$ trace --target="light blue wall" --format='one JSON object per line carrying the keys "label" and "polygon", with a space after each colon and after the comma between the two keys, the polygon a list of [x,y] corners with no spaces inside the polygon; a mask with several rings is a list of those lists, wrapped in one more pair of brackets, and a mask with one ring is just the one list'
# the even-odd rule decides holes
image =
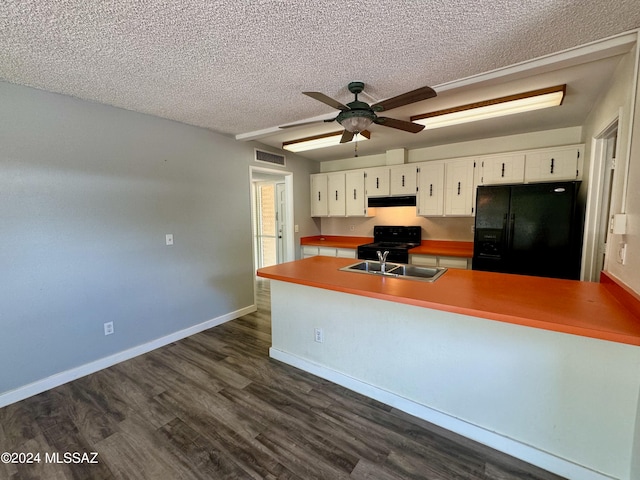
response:
{"label": "light blue wall", "polygon": [[[12,84],[0,83],[0,271],[2,275],[0,302],[0,394],[252,305],[254,301],[250,211],[249,170],[255,146],[195,127]],[[103,331],[103,322],[114,321],[115,334],[107,337]],[[165,246],[166,233],[174,234],[175,245]]]}

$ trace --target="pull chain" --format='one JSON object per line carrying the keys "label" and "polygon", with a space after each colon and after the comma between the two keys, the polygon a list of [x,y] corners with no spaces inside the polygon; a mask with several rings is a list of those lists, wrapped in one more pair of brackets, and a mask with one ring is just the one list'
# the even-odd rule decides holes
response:
{"label": "pull chain", "polygon": [[355,133],[354,150],[354,157],[358,157],[358,138],[359,132],[357,132]]}

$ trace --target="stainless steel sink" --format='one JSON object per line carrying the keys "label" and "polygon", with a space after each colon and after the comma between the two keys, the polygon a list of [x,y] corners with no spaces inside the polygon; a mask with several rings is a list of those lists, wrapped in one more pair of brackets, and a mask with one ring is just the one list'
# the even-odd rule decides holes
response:
{"label": "stainless steel sink", "polygon": [[413,265],[391,263],[387,262],[385,265],[385,270],[383,273],[381,263],[377,261],[364,260],[357,263],[344,267],[340,268],[341,271],[379,275],[416,280],[426,282],[433,282],[445,273],[448,268],[442,267],[425,267]]}

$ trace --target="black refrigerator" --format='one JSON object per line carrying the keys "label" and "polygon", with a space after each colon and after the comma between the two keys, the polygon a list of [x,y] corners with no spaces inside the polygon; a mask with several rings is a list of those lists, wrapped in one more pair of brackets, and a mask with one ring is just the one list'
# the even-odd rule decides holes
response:
{"label": "black refrigerator", "polygon": [[562,182],[513,185],[479,186],[477,190],[474,241],[473,270],[479,270],[569,279],[580,279],[582,232],[582,218],[577,203],[577,195],[580,182]]}

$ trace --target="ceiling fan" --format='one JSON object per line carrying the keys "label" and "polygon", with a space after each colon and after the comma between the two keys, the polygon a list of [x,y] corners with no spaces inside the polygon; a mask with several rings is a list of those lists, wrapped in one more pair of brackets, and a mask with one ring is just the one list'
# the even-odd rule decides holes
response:
{"label": "ceiling fan", "polygon": [[[335,118],[324,120],[324,122],[330,122],[337,121],[345,128],[340,143],[346,143],[351,141],[356,133],[364,132],[372,123],[413,133],[417,133],[424,129],[424,125],[386,117],[380,117],[375,113],[389,110],[431,98],[438,94],[430,87],[426,86],[371,105],[358,100],[358,94],[364,90],[364,82],[350,82],[348,86],[349,91],[355,95],[355,100],[345,105],[320,92],[301,92],[306,95],[341,111]],[[279,128],[288,128],[317,122],[309,122],[283,126]]]}

